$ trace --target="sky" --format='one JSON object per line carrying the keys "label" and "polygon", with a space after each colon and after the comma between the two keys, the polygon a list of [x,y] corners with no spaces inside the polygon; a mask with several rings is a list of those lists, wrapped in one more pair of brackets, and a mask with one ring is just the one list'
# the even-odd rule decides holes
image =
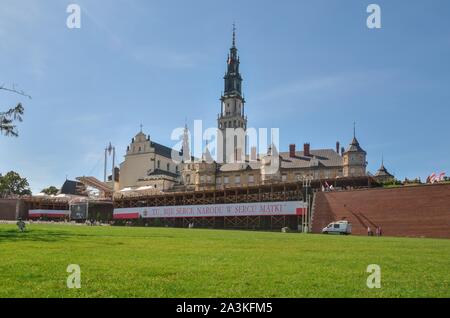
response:
{"label": "sky", "polygon": [[[353,122],[362,148],[367,151],[368,170],[373,173],[379,168],[383,155],[386,167],[400,179],[420,177],[424,179],[433,172],[450,172],[450,2],[446,0],[395,1],[329,0],[302,1],[236,0],[221,1],[199,0],[82,0],[0,0],[0,84],[15,86],[31,95],[32,100],[0,90],[0,112],[22,101],[26,110],[24,121],[18,125],[20,136],[16,138],[0,136],[0,172],[16,171],[27,178],[35,193],[50,185],[60,187],[66,178],[90,175],[102,178],[104,149],[110,141],[117,148],[117,161],[121,162],[131,138],[139,132],[140,124],[152,140],[170,146],[176,144],[171,139],[172,130],[202,119],[204,127],[216,127],[227,57],[231,43],[232,23],[236,23],[248,123],[251,128],[280,128],[280,149],[285,152],[292,142],[299,148],[308,141],[312,149],[335,148],[336,141],[347,147],[353,136]],[[81,6],[81,29],[70,29],[66,27],[67,7],[72,2]],[[381,9],[381,29],[367,29],[367,5],[377,3]]]}

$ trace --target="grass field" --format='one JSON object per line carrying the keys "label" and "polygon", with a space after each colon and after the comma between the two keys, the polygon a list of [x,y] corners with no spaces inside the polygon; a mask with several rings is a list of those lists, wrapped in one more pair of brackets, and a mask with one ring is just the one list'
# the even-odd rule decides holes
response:
{"label": "grass field", "polygon": [[[26,233],[19,233],[14,225],[0,225],[0,297],[450,297],[450,240],[350,237],[254,232],[152,228],[92,227],[55,225],[29,225]],[[382,272],[382,289],[369,289],[366,285],[368,264],[380,264]],[[67,289],[66,284],[67,274],[66,269],[69,264],[80,264],[82,289]]]}

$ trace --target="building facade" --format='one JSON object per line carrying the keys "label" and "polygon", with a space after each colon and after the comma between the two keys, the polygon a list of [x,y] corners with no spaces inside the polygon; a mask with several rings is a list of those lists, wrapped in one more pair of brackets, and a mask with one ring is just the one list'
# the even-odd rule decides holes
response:
{"label": "building facade", "polygon": [[[227,68],[224,78],[224,91],[220,99],[220,112],[217,119],[218,131],[216,160],[213,160],[207,148],[202,158],[193,158],[190,154],[189,132],[186,126],[180,154],[183,160],[179,165],[172,160],[170,148],[151,141],[142,131],[135,136],[127,149],[125,160],[120,167],[120,189],[155,189],[159,191],[182,190],[209,190],[221,188],[258,185],[276,182],[293,182],[305,179],[328,180],[343,177],[352,177],[365,176],[367,164],[366,159],[367,154],[360,145],[354,132],[353,139],[345,150],[337,141],[335,149],[311,149],[310,143],[305,143],[299,152],[295,144],[291,144],[288,152],[279,152],[275,145],[271,145],[265,154],[258,154],[255,147],[251,149],[251,154],[246,153],[247,146],[246,142],[247,120],[242,84],[243,80],[240,71],[240,58],[237,50],[235,29],[233,30],[232,44],[227,60]],[[236,134],[236,130],[244,133]]]}
{"label": "building facade", "polygon": [[150,136],[146,136],[141,130],[132,140],[126,151],[125,159],[120,165],[119,190],[140,188],[145,189],[153,189],[156,191],[166,191],[172,188],[176,184],[180,182],[180,164],[175,163],[172,159],[172,149],[150,140]]}

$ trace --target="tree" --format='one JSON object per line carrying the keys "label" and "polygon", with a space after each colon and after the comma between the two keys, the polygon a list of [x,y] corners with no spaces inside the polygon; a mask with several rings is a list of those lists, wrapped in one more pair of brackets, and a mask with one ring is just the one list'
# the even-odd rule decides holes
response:
{"label": "tree", "polygon": [[13,171],[9,171],[6,175],[2,176],[0,173],[0,197],[17,196],[31,195],[31,191],[29,187],[29,184],[26,178],[22,178],[19,174]]}
{"label": "tree", "polygon": [[[24,113],[24,109],[21,103],[18,103],[17,106],[11,108],[6,111],[0,113],[0,135],[2,134],[6,136],[10,136],[17,137],[18,133],[17,127],[15,123],[17,122],[22,122]],[[31,99],[31,97],[22,91],[15,89],[15,87],[11,88],[6,88],[4,85],[0,86],[0,90],[8,91]]]}
{"label": "tree", "polygon": [[46,188],[41,191],[41,193],[44,193],[48,195],[55,195],[59,192],[59,188],[58,190],[55,186],[51,186],[47,188]]}

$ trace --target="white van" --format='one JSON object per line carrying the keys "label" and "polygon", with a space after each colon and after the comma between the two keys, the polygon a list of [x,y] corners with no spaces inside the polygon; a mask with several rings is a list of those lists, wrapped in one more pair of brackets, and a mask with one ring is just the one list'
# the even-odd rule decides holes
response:
{"label": "white van", "polygon": [[334,234],[347,235],[351,234],[352,228],[352,224],[347,221],[337,221],[339,222],[335,222],[331,223],[326,227],[322,229],[322,233],[325,234]]}

